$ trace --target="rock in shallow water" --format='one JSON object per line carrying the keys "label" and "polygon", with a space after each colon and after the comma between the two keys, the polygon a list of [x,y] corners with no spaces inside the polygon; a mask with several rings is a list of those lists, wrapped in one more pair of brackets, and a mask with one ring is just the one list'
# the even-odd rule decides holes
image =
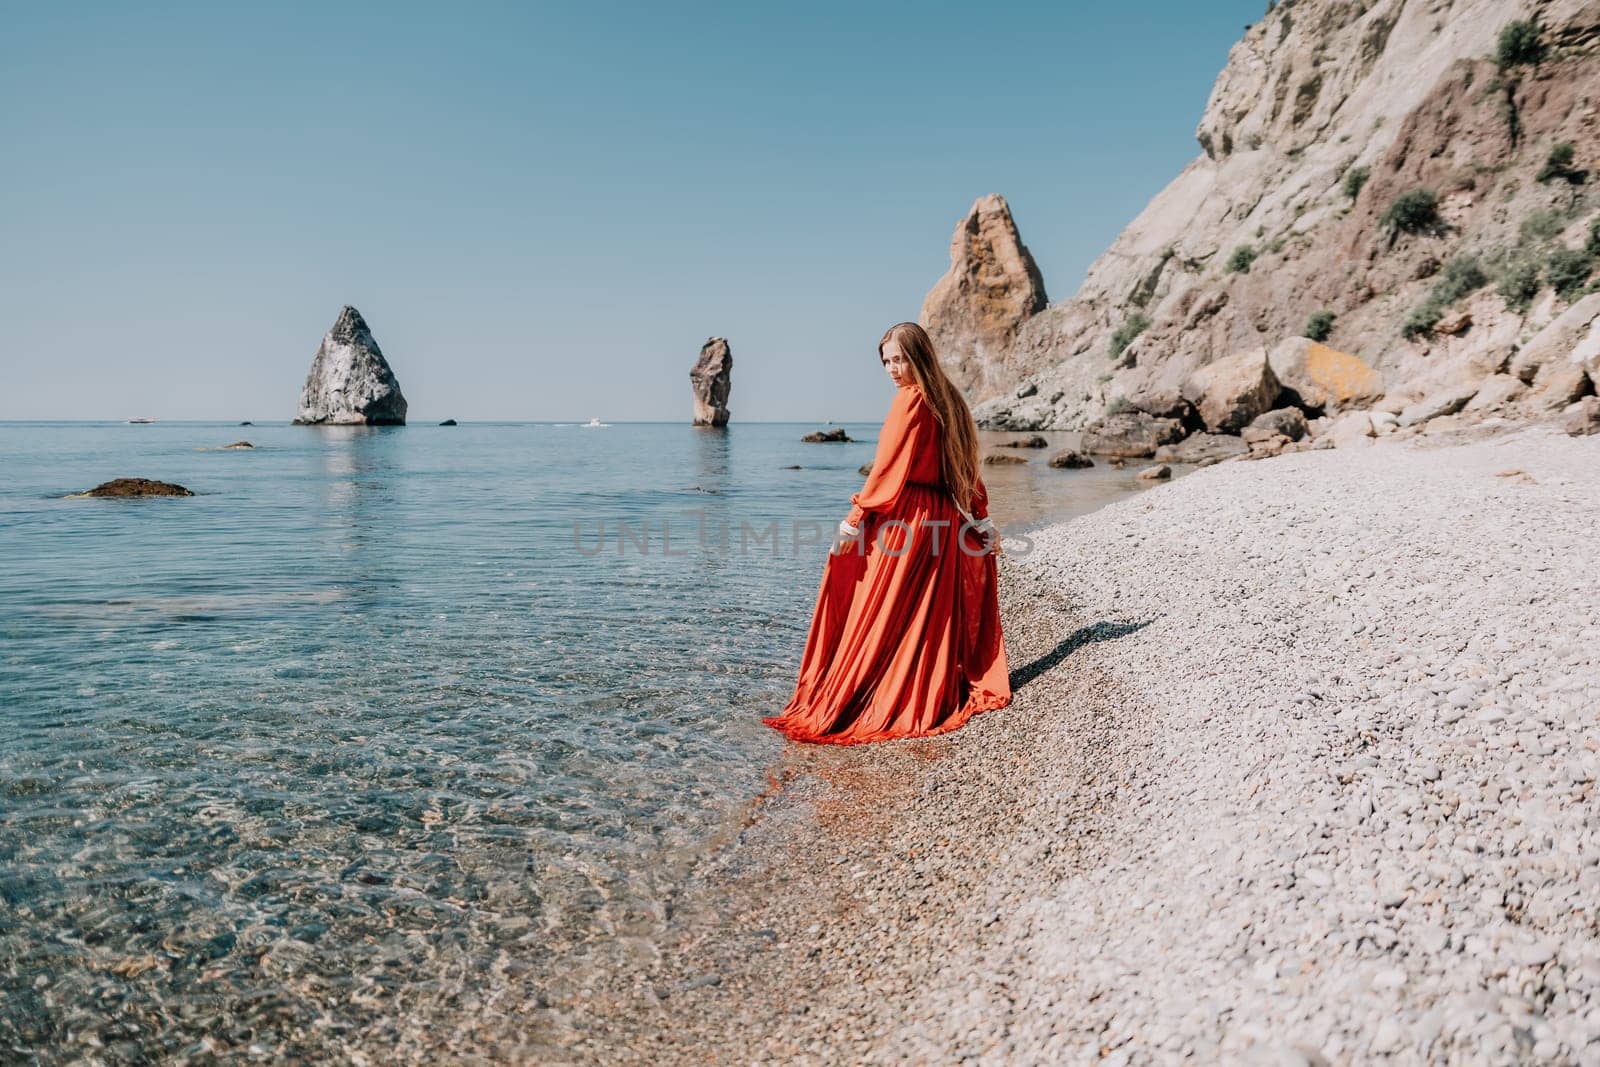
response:
{"label": "rock in shallow water", "polygon": [[150,497],[155,496],[178,497],[186,497],[195,495],[192,491],[181,485],[142,478],[119,478],[101,484],[92,489],[72,495],[82,497]]}
{"label": "rock in shallow water", "polygon": [[303,389],[295,425],[336,424],[404,425],[407,405],[397,381],[360,312],[347,304],[319,346]]}

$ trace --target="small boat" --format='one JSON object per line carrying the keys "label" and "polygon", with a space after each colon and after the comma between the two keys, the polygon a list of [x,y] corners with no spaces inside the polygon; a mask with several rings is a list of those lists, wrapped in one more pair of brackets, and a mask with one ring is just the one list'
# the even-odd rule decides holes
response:
{"label": "small boat", "polygon": [[145,417],[134,417],[126,421],[130,424],[150,424],[156,422],[156,419]]}
{"label": "small boat", "polygon": [[584,424],[585,428],[600,428],[604,426],[598,417],[592,417],[588,423]]}

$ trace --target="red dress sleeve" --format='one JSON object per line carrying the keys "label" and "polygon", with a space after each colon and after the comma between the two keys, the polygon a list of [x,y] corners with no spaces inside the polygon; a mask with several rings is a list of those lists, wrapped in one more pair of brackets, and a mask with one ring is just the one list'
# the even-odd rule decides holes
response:
{"label": "red dress sleeve", "polygon": [[881,430],[873,463],[862,489],[851,496],[852,506],[846,521],[858,527],[866,512],[884,510],[894,502],[909,479],[911,469],[920,449],[926,446],[928,421],[931,415],[916,388],[906,387],[898,390]]}

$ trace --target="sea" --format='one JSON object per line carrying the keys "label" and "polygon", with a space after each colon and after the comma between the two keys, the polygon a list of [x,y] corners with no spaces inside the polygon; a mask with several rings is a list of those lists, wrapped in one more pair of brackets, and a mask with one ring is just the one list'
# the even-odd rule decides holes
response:
{"label": "sea", "polygon": [[[829,539],[872,457],[878,424],[841,424],[855,443],[801,443],[820,424],[738,423],[717,430],[680,423],[472,423],[376,428],[164,422],[0,422],[0,1061],[134,1063],[228,1052],[311,1060],[403,1015],[417,1025],[453,1026],[508,975],[555,968],[569,978],[631,944],[646,960],[675,885],[763,789],[786,741],[759,721],[785,705],[795,680]],[[1051,470],[1044,458],[1074,436],[1049,433],[1050,449],[1015,450],[1028,464],[983,468],[993,515],[1013,555],[1025,555],[1027,531],[1146,489],[1127,469]],[[181,483],[195,496],[133,500],[72,495],[124,475]],[[984,432],[986,445],[1020,436]]]}

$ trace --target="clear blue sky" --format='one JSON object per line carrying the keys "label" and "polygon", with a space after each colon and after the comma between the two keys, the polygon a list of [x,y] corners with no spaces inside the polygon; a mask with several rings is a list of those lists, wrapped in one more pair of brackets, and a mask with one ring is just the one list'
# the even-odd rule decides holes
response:
{"label": "clear blue sky", "polygon": [[917,316],[923,296],[946,268],[951,230],[978,195],[1003,193],[1056,301],[1072,295],[1094,256],[1198,150],[1192,133],[1228,49],[1266,0],[1129,0],[1089,3],[787,3],[783,4],[5,4],[0,42],[0,373],[0,418],[290,418],[316,345],[345,302],[362,310],[401,381],[414,419],[688,419],[688,370],[707,336],[728,336],[735,360],[731,409],[735,420],[880,420],[893,390],[876,363],[875,342],[887,325]]}

